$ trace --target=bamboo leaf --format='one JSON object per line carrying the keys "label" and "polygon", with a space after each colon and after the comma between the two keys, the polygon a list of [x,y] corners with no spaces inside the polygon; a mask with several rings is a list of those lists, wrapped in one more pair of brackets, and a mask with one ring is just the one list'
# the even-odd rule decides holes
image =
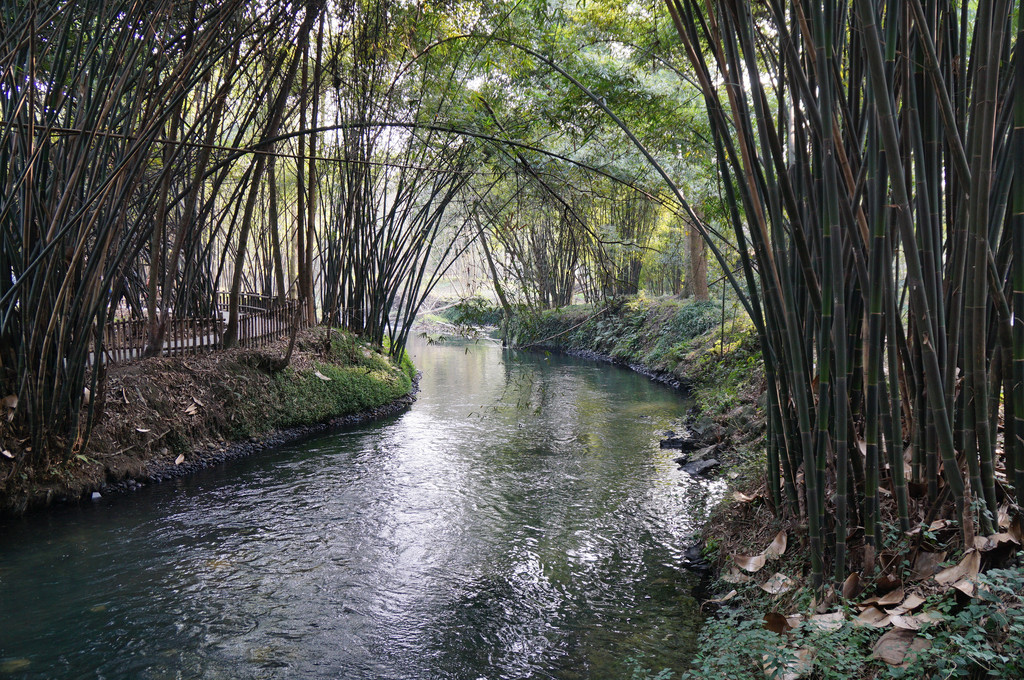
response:
{"label": "bamboo leaf", "polygon": [[746,571],[753,573],[760,571],[765,565],[767,557],[763,554],[753,556],[739,555],[731,555],[735,564]]}
{"label": "bamboo leaf", "polygon": [[934,576],[934,580],[941,585],[950,585],[963,580],[975,580],[980,570],[981,557],[980,552],[971,549],[961,560],[958,564],[941,571]]}
{"label": "bamboo leaf", "polygon": [[787,533],[783,530],[778,533],[766,550],[764,554],[767,559],[777,559],[785,553],[787,546]]}

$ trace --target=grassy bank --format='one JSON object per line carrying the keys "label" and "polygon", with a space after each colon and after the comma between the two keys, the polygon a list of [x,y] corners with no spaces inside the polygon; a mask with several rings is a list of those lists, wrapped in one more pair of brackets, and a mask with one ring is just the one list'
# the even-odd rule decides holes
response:
{"label": "grassy bank", "polygon": [[[38,456],[34,465],[0,461],[3,480],[0,508],[17,511],[59,500],[78,498],[127,480],[157,480],[241,454],[285,430],[296,431],[354,415],[375,413],[411,393],[415,370],[406,355],[399,365],[344,331],[315,328],[300,332],[289,366],[278,370],[277,361],[287,350],[287,338],[262,350],[231,349],[193,357],[157,357],[110,368],[104,393],[97,398],[97,423],[88,441],[78,447],[72,459],[56,463]],[[19,458],[16,439],[4,443]]]}

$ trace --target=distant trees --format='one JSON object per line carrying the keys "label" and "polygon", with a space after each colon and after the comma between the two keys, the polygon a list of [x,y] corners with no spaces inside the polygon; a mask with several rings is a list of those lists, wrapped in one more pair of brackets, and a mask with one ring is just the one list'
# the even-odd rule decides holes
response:
{"label": "distant trees", "polygon": [[[480,45],[477,63],[487,77],[469,81],[483,104],[466,123],[492,137],[493,150],[487,156],[485,181],[499,184],[482,202],[489,248],[503,266],[505,293],[532,307],[562,306],[581,299],[597,302],[619,295],[634,294],[649,283],[651,290],[676,294],[695,294],[707,297],[707,255],[700,237],[686,247],[684,223],[698,229],[657,175],[602,107],[615,111],[680,183],[703,199],[717,177],[703,109],[692,102],[700,93],[682,79],[658,30],[658,14],[636,8],[626,12],[620,3],[597,2],[580,5],[557,3],[530,6],[531,11],[491,17],[492,34],[466,37]],[[589,95],[564,75],[568,72],[587,86]]]}

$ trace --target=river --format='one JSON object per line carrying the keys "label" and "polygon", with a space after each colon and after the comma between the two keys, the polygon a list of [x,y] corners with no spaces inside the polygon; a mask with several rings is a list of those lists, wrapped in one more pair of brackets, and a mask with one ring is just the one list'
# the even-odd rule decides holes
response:
{"label": "river", "polygon": [[638,678],[687,667],[700,620],[691,591],[696,579],[680,567],[686,538],[697,529],[722,486],[690,479],[658,445],[659,435],[682,420],[687,404],[677,393],[623,369],[567,357],[507,351],[488,343],[429,345],[418,340],[410,349],[423,375],[418,401],[407,411],[386,421],[312,438],[127,495],[13,519],[0,523],[0,678],[306,678],[401,679]]}

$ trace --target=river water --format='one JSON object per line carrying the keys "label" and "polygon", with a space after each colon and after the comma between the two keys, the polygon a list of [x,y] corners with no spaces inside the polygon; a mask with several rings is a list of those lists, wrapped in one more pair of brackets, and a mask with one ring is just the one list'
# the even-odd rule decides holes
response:
{"label": "river water", "polygon": [[686,668],[699,620],[697,605],[689,593],[696,580],[680,567],[686,537],[696,530],[721,488],[689,479],[658,446],[659,434],[681,421],[687,405],[678,394],[625,370],[573,358],[506,351],[486,343],[432,345],[417,343],[410,349],[423,375],[418,402],[390,420],[306,440],[136,493],[0,523],[0,677],[115,678],[341,678],[370,679],[628,678]]}

